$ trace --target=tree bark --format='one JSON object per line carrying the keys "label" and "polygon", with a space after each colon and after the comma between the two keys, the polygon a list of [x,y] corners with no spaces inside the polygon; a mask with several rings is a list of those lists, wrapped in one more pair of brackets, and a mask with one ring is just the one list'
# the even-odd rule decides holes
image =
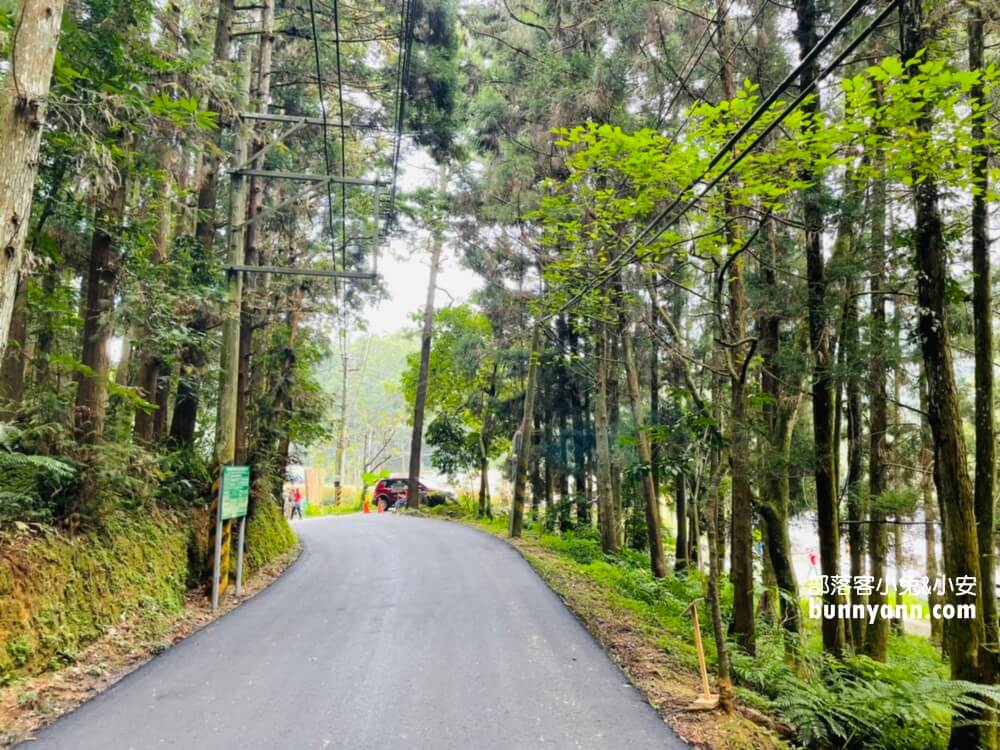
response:
{"label": "tree bark", "polygon": [[[709,501],[708,516],[708,538],[709,574],[707,586],[707,601],[711,616],[713,632],[717,654],[717,686],[719,691],[720,705],[727,714],[731,714],[734,709],[732,681],[730,671],[727,640],[721,610],[719,583],[724,556],[719,547],[719,520],[723,515],[720,509],[721,503],[720,485],[722,472],[722,460],[720,442],[714,442],[710,449],[710,474],[708,494]],[[712,395],[713,413],[716,423],[721,423],[721,413],[722,391],[721,378],[717,375],[712,376]],[[715,356],[717,365],[719,357]]]}
{"label": "tree bark", "polygon": [[673,482],[676,527],[675,548],[675,572],[682,573],[686,571],[689,565],[688,523],[687,518],[688,514],[685,477],[683,470],[675,470]]}
{"label": "tree bark", "polygon": [[428,384],[431,343],[433,331],[434,301],[443,240],[436,232],[431,241],[431,263],[423,321],[418,381],[415,396],[409,465],[407,506],[412,509],[418,508],[420,503],[419,490],[419,483],[424,414]]}
{"label": "tree bark", "polygon": [[[937,549],[937,525],[939,515],[934,496],[933,477],[934,452],[932,438],[926,416],[927,406],[926,379],[922,371],[919,386],[920,393],[921,419],[921,453],[920,464],[922,471],[921,479],[922,503],[924,518],[926,573],[929,581],[936,582],[940,572]],[[939,618],[931,618],[931,640],[941,644],[943,633],[943,620]],[[932,585],[928,597],[928,606],[932,609],[941,602],[941,597],[937,592],[937,587]]]}
{"label": "tree bark", "polygon": [[[826,308],[827,286],[822,244],[823,214],[821,190],[822,174],[808,170],[805,179],[812,185],[804,190],[804,213],[806,257],[807,261],[809,338],[813,357],[813,368],[811,385],[814,447],[814,475],[816,491],[821,572],[828,580],[839,574],[839,518],[837,488],[835,484],[834,401],[829,323]],[[797,25],[796,34],[801,58],[805,58],[817,42],[816,17],[817,13],[815,0],[796,0]],[[822,619],[822,633],[824,649],[835,656],[842,656],[844,649],[844,629],[842,619]],[[814,60],[803,68],[799,83],[803,87],[810,86],[819,74],[818,61]],[[805,114],[809,117],[820,112],[819,90],[813,92],[813,98],[801,106]],[[827,587],[823,596],[823,604],[836,607],[842,602],[834,587]]]}
{"label": "tree bark", "polygon": [[89,262],[87,290],[80,362],[84,369],[79,380],[75,406],[75,434],[80,443],[91,445],[99,441],[103,433],[109,370],[108,345],[112,331],[111,315],[120,269],[120,262],[117,232],[123,216],[126,190],[124,176],[109,196],[108,204],[97,211]]}
{"label": "tree bark", "polygon": [[[2,356],[2,367],[0,367],[0,396],[13,407],[20,403],[23,395],[27,362],[26,352],[27,334],[27,279],[22,273],[17,284],[17,291],[11,319],[7,345]],[[0,415],[4,419],[10,419],[14,417],[13,409],[5,409]]]}
{"label": "tree bark", "polygon": [[[168,443],[171,447],[180,448],[193,446],[196,433],[201,379],[206,357],[202,346],[197,343],[190,343],[181,348],[177,391],[175,399]],[[190,335],[200,339],[206,335],[208,320],[204,315],[197,315],[189,326]]]}
{"label": "tree bark", "polygon": [[616,552],[618,547],[617,523],[615,517],[611,472],[610,433],[607,392],[608,388],[608,360],[610,349],[606,322],[598,321],[597,348],[595,366],[597,377],[595,397],[595,444],[598,506],[599,521],[602,549],[606,553]]}
{"label": "tree bark", "polygon": [[[880,609],[886,602],[883,583],[886,576],[887,536],[884,511],[880,508],[879,498],[887,490],[886,469],[886,436],[888,431],[887,382],[885,355],[887,348],[885,296],[886,250],[886,185],[884,179],[878,177],[872,186],[871,215],[871,236],[870,299],[869,384],[870,422],[869,441],[869,496],[871,505],[869,513],[868,536],[869,571],[876,585],[869,598],[869,604]],[[887,658],[888,622],[879,615],[865,630],[864,652],[872,658],[883,661]]]}
{"label": "tree bark", "polygon": [[[946,306],[948,276],[946,247],[937,184],[933,176],[920,175],[926,179],[915,181],[912,194],[914,211],[913,248],[917,273],[917,326],[928,385],[927,414],[932,433],[935,457],[934,474],[942,520],[945,575],[954,580],[960,576],[979,577],[981,566],[974,493],[967,466],[967,455],[955,379]],[[984,647],[983,599],[995,593],[976,586],[976,615],[974,619],[949,621],[945,636],[952,678],[979,682],[985,679],[980,649]],[[900,7],[904,60],[912,60],[925,45],[925,26],[918,0],[908,0]],[[989,728],[968,720],[983,719],[990,712],[973,710],[954,723],[948,745],[953,750],[992,745]],[[964,603],[949,586],[946,592],[946,602],[954,605]],[[922,131],[929,130],[931,122],[923,115],[916,125]]]}
{"label": "tree bark", "polygon": [[641,398],[637,365],[633,348],[631,333],[625,321],[621,329],[627,381],[631,409],[637,437],[637,448],[640,461],[643,466],[642,477],[647,535],[650,557],[651,571],[654,577],[661,578],[666,576],[667,570],[662,545],[661,519],[652,468],[652,455],[641,407]]}
{"label": "tree bark", "polygon": [[[993,365],[992,283],[988,210],[986,196],[989,186],[989,149],[978,145],[973,150],[972,180],[974,189],[971,221],[973,281],[973,305],[975,368],[975,468],[974,491],[980,562],[979,585],[982,591],[985,645],[980,655],[985,681],[996,682],[998,669],[996,648],[999,640],[995,586],[995,509],[994,505],[995,449]],[[969,3],[967,31],[969,50],[969,69],[980,71],[984,69],[984,16],[981,3],[974,0]],[[970,99],[975,105],[987,104],[983,83],[976,83],[970,91]],[[982,140],[985,134],[983,121],[980,117],[972,125],[972,138]]]}
{"label": "tree bark", "polygon": [[[763,491],[758,499],[758,510],[764,521],[765,546],[781,597],[780,608],[783,627],[791,637],[785,639],[785,652],[796,654],[800,647],[801,614],[797,604],[799,597],[798,584],[793,563],[788,526],[790,495],[789,466],[792,434],[801,402],[801,394],[797,392],[798,380],[783,367],[780,354],[782,312],[775,306],[768,309],[758,320],[758,334],[762,364],[760,371],[760,390],[769,397],[761,406],[768,452],[764,459]],[[768,300],[780,299],[775,270],[779,261],[774,222],[768,221],[764,227],[769,262],[762,265],[761,271]],[[796,393],[785,393],[786,387]]]}
{"label": "tree bark", "polygon": [[525,387],[523,414],[520,428],[521,438],[516,460],[514,491],[510,528],[510,537],[519,539],[523,530],[523,519],[527,490],[528,471],[531,458],[532,428],[534,421],[534,410],[538,373],[538,362],[541,343],[540,323],[536,323],[532,335],[529,357],[529,363]]}
{"label": "tree bark", "polygon": [[0,357],[4,356],[20,276],[24,260],[35,184],[38,168],[40,142],[46,117],[46,104],[63,14],[64,0],[20,0],[9,54],[10,64],[0,92],[0,245]]}

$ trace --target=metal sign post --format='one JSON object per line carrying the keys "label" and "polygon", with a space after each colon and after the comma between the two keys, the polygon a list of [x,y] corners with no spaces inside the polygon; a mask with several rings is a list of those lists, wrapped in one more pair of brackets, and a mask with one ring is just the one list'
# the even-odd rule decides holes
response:
{"label": "metal sign post", "polygon": [[218,608],[219,600],[222,547],[222,528],[224,521],[240,518],[238,545],[236,584],[236,595],[240,597],[242,590],[242,576],[246,521],[250,484],[250,468],[246,466],[224,466],[220,477],[215,542],[212,588],[212,611]]}
{"label": "metal sign post", "polygon": [[236,576],[236,597],[239,598],[242,594],[242,588],[243,566],[245,538],[246,517],[245,515],[240,518],[238,541],[238,550]]}
{"label": "metal sign post", "polygon": [[220,489],[217,504],[216,522],[214,540],[214,550],[212,580],[211,599],[212,611],[217,610],[219,601],[219,584],[221,564],[222,532],[222,487],[220,482]]}

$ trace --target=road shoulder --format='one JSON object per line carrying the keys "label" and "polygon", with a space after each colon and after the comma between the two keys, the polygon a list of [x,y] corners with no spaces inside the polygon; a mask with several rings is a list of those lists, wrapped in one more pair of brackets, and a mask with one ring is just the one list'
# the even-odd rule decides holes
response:
{"label": "road shoulder", "polygon": [[242,597],[228,596],[216,611],[212,612],[209,600],[202,591],[190,591],[185,597],[185,606],[178,614],[169,616],[160,613],[136,615],[122,620],[85,648],[71,666],[24,679],[20,679],[0,688],[0,748],[5,748],[30,739],[38,731],[106,690],[157,656],[245,603],[276,581],[298,560],[302,550],[301,542],[296,544],[292,549],[266,564],[246,582]]}
{"label": "road shoulder", "polygon": [[613,661],[623,670],[645,699],[680,737],[694,748],[709,750],[768,750],[785,746],[774,729],[783,729],[780,725],[749,706],[738,703],[737,710],[731,717],[719,712],[687,711],[687,706],[697,697],[699,680],[698,673],[659,644],[656,634],[645,627],[620,598],[592,579],[576,571],[571,561],[541,545],[528,534],[520,539],[511,539],[495,528],[472,519],[435,516],[433,518],[456,522],[494,537],[512,546],[564,603]]}

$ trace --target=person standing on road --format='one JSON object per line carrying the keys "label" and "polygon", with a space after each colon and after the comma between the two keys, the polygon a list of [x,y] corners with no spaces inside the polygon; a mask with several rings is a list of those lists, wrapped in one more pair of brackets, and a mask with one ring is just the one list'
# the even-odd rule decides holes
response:
{"label": "person standing on road", "polygon": [[292,495],[292,507],[290,517],[293,520],[297,514],[300,519],[303,519],[301,504],[302,496],[301,492],[298,488],[294,488]]}

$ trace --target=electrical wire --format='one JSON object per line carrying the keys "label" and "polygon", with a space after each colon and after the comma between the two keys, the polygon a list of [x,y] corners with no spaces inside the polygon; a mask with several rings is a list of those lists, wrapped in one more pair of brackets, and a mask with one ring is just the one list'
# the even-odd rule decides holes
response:
{"label": "electrical wire", "polygon": [[[686,194],[695,189],[735,146],[800,75],[802,70],[820,55],[864,8],[871,0],[856,0],[788,75],[766,98],[714,156],[699,176],[691,181],[639,234],[620,254],[607,263],[597,278],[560,307],[556,314],[564,312],[577,303],[586,293],[613,276],[628,262],[641,259],[637,251],[640,246],[648,247],[679,221],[740,163],[808,97],[813,89],[832,71],[836,69],[882,22],[899,4],[901,0],[892,0],[859,35],[852,40],[814,79],[800,89],[799,95],[730,162],[706,184],[705,188],[689,201],[662,226],[661,222],[682,203]],[[643,241],[650,232],[656,232],[650,239]]]}
{"label": "electrical wire", "polygon": [[397,84],[399,93],[396,116],[396,124],[397,138],[395,139],[390,181],[390,188],[388,202],[388,211],[389,217],[394,216],[397,191],[397,182],[402,141],[402,135],[405,118],[406,86],[409,79],[409,74],[412,44],[412,27],[414,12],[414,3],[404,0],[401,10],[401,18]]}
{"label": "electrical wire", "polygon": [[[340,128],[340,153],[339,170],[341,179],[346,177],[346,139],[344,126],[345,114],[343,96],[339,18],[339,0],[333,0],[333,7],[335,52]],[[341,182],[341,243],[342,269],[347,270],[347,237],[346,226],[347,204],[347,184]]]}
{"label": "electrical wire", "polygon": [[[328,117],[325,99],[325,84],[323,79],[317,30],[315,9],[313,0],[308,0],[318,89],[322,123],[322,133],[325,169],[327,177],[333,177],[331,163],[328,133]],[[327,222],[331,245],[331,254],[336,263],[336,240],[333,225],[334,218],[332,181],[327,180],[326,186],[328,217]],[[341,112],[341,122],[343,122],[343,116]]]}

